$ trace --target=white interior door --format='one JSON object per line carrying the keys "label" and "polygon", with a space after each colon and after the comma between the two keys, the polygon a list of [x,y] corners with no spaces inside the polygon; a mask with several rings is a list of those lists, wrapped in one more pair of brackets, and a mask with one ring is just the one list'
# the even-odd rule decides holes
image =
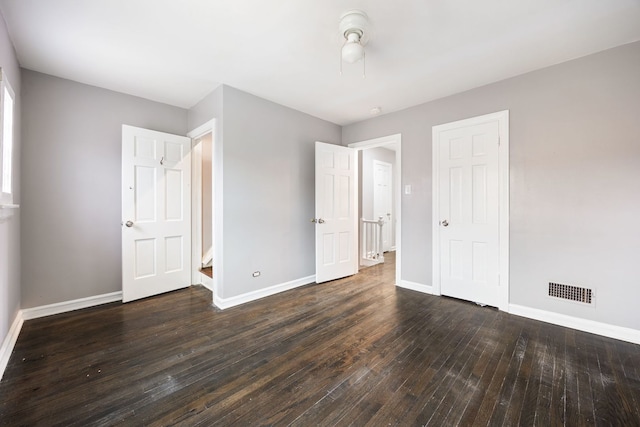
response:
{"label": "white interior door", "polygon": [[374,220],[378,220],[381,216],[385,223],[382,228],[382,240],[383,252],[387,252],[391,250],[392,244],[392,231],[393,227],[392,204],[392,184],[391,180],[392,174],[392,165],[383,161],[373,160],[374,180]]}
{"label": "white interior door", "polygon": [[461,126],[439,131],[434,127],[434,143],[438,144],[438,196],[439,216],[433,220],[439,221],[439,232],[440,285],[442,294],[493,306],[499,306],[499,179],[498,175],[499,133],[498,119],[482,123]]}
{"label": "white interior door", "polygon": [[173,135],[124,125],[122,132],[122,241],[123,301],[126,302],[190,286],[191,281],[190,262],[191,240],[191,161],[190,156],[191,140],[186,137]]}
{"label": "white interior door", "polygon": [[357,251],[357,189],[356,185],[357,173],[357,151],[351,148],[318,142],[316,142],[315,153],[315,211],[316,245],[316,282],[320,283],[356,274],[358,266]]}

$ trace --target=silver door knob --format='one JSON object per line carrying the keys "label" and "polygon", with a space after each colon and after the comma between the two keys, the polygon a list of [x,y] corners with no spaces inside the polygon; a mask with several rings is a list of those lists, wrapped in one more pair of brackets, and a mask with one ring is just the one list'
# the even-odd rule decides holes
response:
{"label": "silver door knob", "polygon": [[441,223],[442,226],[447,227],[449,224],[447,220],[443,220]]}
{"label": "silver door knob", "polygon": [[313,223],[317,223],[318,222],[317,219],[313,218],[309,221]]}
{"label": "silver door knob", "polygon": [[321,217],[319,220],[318,218],[318,223],[323,224],[321,223],[325,223],[325,219],[324,221]]}
{"label": "silver door knob", "polygon": [[128,227],[132,227],[134,224],[133,222],[129,220],[130,221],[126,221],[125,225]]}

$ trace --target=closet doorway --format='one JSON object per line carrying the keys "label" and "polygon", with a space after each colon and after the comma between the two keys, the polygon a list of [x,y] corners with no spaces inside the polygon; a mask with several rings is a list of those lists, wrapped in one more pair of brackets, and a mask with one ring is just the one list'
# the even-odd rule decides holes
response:
{"label": "closet doorway", "polygon": [[214,136],[214,128],[215,122],[211,120],[188,134],[192,140],[192,272],[193,284],[201,284],[213,291],[216,273],[215,258],[215,234],[214,230],[215,218],[214,202],[215,198],[214,171],[214,149],[215,145]]}

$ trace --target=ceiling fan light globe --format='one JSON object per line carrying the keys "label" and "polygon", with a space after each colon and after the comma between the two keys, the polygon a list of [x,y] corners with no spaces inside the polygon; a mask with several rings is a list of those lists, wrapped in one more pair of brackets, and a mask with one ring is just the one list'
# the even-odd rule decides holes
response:
{"label": "ceiling fan light globe", "polygon": [[345,44],[342,48],[342,52],[341,52],[343,60],[348,63],[354,63],[362,59],[364,55],[364,48],[361,44],[349,42]]}

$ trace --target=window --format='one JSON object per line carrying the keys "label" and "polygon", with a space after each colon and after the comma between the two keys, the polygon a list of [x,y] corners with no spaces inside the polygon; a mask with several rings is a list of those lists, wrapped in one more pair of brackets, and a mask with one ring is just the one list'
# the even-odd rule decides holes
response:
{"label": "window", "polygon": [[15,95],[7,80],[4,72],[0,69],[0,122],[1,126],[0,143],[0,159],[1,163],[0,174],[0,204],[9,204],[13,203],[13,181],[12,183],[13,172],[12,168],[14,136],[14,121]]}

